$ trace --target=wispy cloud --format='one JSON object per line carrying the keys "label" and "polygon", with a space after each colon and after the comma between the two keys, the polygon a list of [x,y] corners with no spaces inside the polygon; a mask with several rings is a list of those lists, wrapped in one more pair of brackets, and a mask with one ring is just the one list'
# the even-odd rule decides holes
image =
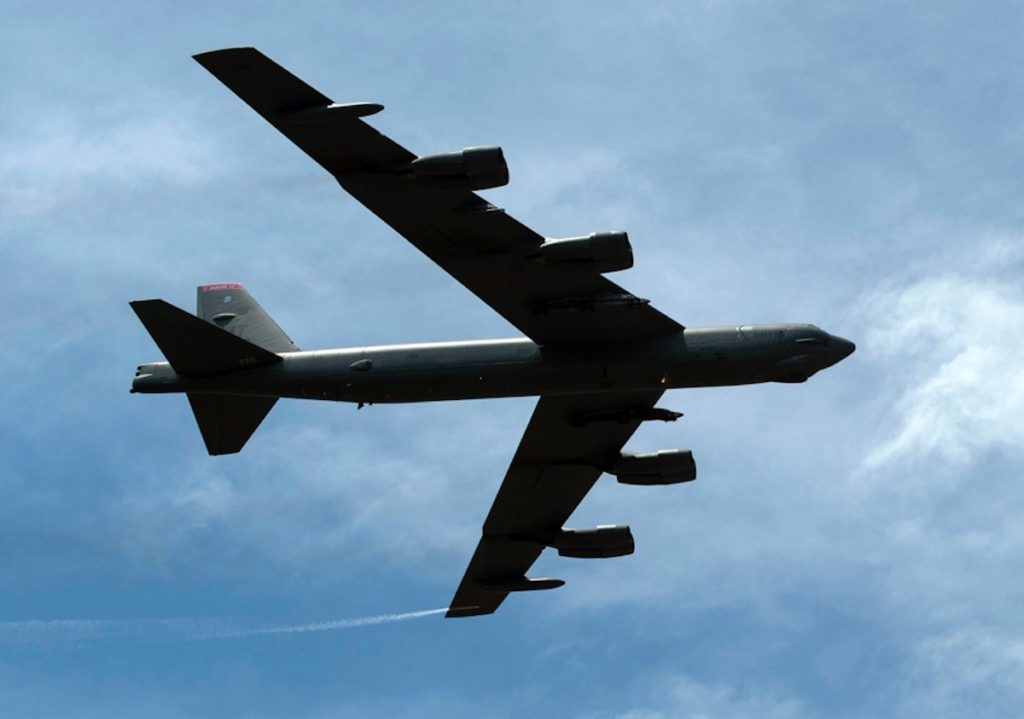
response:
{"label": "wispy cloud", "polygon": [[[895,696],[907,681],[904,716],[961,670],[973,683],[933,706],[961,708],[973,697],[1011,716],[1021,627],[1020,416],[1021,217],[1020,10],[1005,2],[976,8],[728,2],[678,4],[508,6],[483,14],[465,6],[286,9],[269,3],[239,18],[206,3],[168,14],[122,3],[61,15],[24,1],[9,14],[2,53],[17,70],[3,89],[0,202],[6,377],[0,458],[2,581],[11,616],[75,616],[132,599],[149,614],[256,613],[252,620],[187,620],[7,626],[4,651],[31,636],[75,635],[100,646],[86,663],[55,651],[3,673],[0,713],[19,715],[424,714],[422,693],[451,690],[458,716],[545,714],[552,691],[564,695],[565,713],[636,711],[635,715],[866,715],[867,694]],[[638,431],[633,448],[693,447],[702,475],[694,485],[643,490],[602,481],[569,524],[631,522],[639,544],[635,557],[577,564],[546,554],[537,570],[570,580],[557,594],[511,598],[498,617],[465,623],[423,622],[402,629],[436,633],[453,662],[436,662],[436,642],[368,642],[356,673],[347,641],[316,655],[250,652],[246,640],[217,645],[237,666],[180,642],[118,658],[138,638],[240,632],[319,631],[306,624],[275,624],[271,616],[309,617],[309,607],[391,607],[386,598],[408,591],[412,607],[439,606],[458,582],[529,413],[529,400],[366,409],[281,402],[240,457],[207,458],[183,398],[128,398],[124,381],[137,361],[159,356],[124,301],[157,295],[189,308],[195,283],[241,279],[304,347],[511,334],[505,323],[334,185],[332,179],[190,60],[187,53],[232,43],[255,44],[334,98],[381,100],[389,109],[369,122],[418,153],[500,142],[509,156],[513,183],[487,196],[535,230],[556,235],[627,228],[637,250],[637,268],[614,279],[688,325],[806,320],[857,340],[859,353],[805,385],[675,392],[664,403],[687,414],[681,423]],[[667,677],[644,694],[621,696],[640,677]],[[891,281],[862,305],[853,300],[887,276]],[[396,682],[395,655],[409,658]],[[955,477],[936,493],[937,473]]]}
{"label": "wispy cloud", "polygon": [[1024,375],[1020,371],[1020,359],[1024,354],[1024,295],[1018,283],[954,273],[947,273],[878,293],[867,302],[872,322],[865,342],[867,355],[890,366],[887,379],[906,383],[896,403],[895,424],[882,430],[888,435],[864,460],[870,470],[905,458],[926,455],[961,464],[992,448],[1018,452],[1024,445]]}
{"label": "wispy cloud", "polygon": [[[143,471],[105,511],[112,535],[133,538],[123,551],[141,560],[206,565],[211,547],[198,550],[196,542],[208,542],[211,530],[228,541],[220,547],[229,555],[240,546],[281,567],[299,569],[322,565],[334,572],[347,563],[372,562],[437,573],[447,558],[462,566],[479,536],[481,524],[529,414],[530,401],[495,402],[483,416],[480,403],[368,407],[358,412],[352,405],[283,405],[274,412],[241,455],[213,461],[203,453],[200,438],[189,416],[180,431],[191,460],[171,477]],[[459,447],[473,447],[471,452],[458,452]]]}
{"label": "wispy cloud", "polygon": [[207,176],[211,164],[202,133],[183,127],[181,122],[158,116],[136,117],[97,127],[89,127],[84,118],[64,117],[58,120],[47,120],[18,143],[5,143],[0,153],[0,206],[8,216],[40,215],[97,190],[112,185],[150,184],[185,185],[198,183]]}
{"label": "wispy cloud", "polygon": [[904,716],[912,714],[940,717],[1002,717],[1008,701],[1020,706],[1024,701],[1024,637],[979,625],[971,625],[926,638],[917,644],[915,651],[916,667],[907,678],[906,691],[901,708]]}

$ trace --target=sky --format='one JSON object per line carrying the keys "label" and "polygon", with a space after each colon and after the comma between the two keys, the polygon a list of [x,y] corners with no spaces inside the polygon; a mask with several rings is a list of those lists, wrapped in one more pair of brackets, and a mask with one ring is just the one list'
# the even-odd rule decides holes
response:
{"label": "sky", "polygon": [[[0,307],[0,716],[167,717],[557,716],[644,719],[679,717],[1008,717],[1024,711],[1024,371],[1024,51],[1020,3],[756,2],[164,2],[44,3],[7,0],[0,30]],[[565,578],[560,590],[512,597],[491,617],[447,621],[433,611],[448,604],[534,404],[532,398],[370,407],[282,400],[240,455],[208,457],[184,397],[128,395],[135,365],[162,358],[126,303],[155,296],[191,310],[197,284],[241,281],[302,348],[517,336],[517,331],[339,189],[330,177],[189,58],[198,51],[253,45],[337,101],[379,101],[387,109],[367,121],[419,155],[498,143],[510,164],[511,184],[482,194],[546,237],[628,229],[637,265],[612,278],[689,327],[806,321],[857,342],[857,354],[805,383],[670,391],[661,405],[686,413],[679,423],[640,428],[629,449],[693,448],[700,472],[696,483],[644,489],[601,479],[570,525],[630,523],[638,544],[634,556],[591,563],[543,555],[533,574]]]}

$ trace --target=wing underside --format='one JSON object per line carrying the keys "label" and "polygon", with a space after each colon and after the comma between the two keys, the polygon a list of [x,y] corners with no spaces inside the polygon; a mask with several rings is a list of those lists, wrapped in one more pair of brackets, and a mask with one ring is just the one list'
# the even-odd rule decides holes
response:
{"label": "wing underside", "polygon": [[234,48],[196,55],[196,60],[333,176],[344,189],[527,336],[541,345],[627,341],[678,332],[682,326],[593,270],[568,270],[538,262],[534,256],[544,238],[473,192],[464,189],[427,187],[416,181],[407,170],[417,156],[359,119],[381,108],[367,103],[340,106],[253,48]]}
{"label": "wing underside", "polygon": [[602,473],[641,423],[635,416],[651,408],[661,395],[660,391],[541,397],[483,526],[483,535],[452,601],[447,617],[459,617],[493,613],[512,590],[533,588],[524,576],[547,545],[547,540],[557,534]]}

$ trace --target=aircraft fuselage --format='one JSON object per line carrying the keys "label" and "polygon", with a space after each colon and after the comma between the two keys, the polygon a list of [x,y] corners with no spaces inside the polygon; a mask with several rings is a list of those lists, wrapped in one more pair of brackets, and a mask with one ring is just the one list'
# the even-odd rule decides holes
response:
{"label": "aircraft fuselage", "polygon": [[141,365],[131,390],[142,393],[203,392],[340,401],[369,404],[587,393],[592,392],[739,385],[766,382],[800,382],[851,354],[854,344],[809,325],[779,324],[741,327],[693,328],[671,335],[641,342],[544,347],[524,338],[514,339],[391,345],[283,353],[279,364],[206,376],[178,376],[166,362]]}

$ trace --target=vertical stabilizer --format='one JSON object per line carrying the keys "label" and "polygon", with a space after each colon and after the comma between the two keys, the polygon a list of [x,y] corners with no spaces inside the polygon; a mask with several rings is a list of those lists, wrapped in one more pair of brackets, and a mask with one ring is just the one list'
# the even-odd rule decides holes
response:
{"label": "vertical stabilizer", "polygon": [[227,331],[271,352],[280,353],[294,352],[299,349],[277,324],[253,298],[241,284],[233,283],[224,283],[199,286],[197,290],[197,316]]}

